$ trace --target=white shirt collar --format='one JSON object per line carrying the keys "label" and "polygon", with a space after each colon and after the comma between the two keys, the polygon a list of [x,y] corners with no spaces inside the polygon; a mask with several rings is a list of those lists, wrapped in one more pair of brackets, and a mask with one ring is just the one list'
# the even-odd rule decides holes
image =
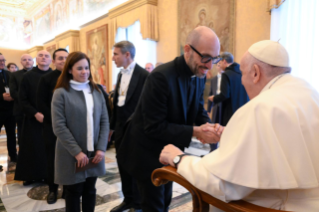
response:
{"label": "white shirt collar", "polygon": [[124,74],[131,74],[135,67],[136,63],[134,60],[127,68],[128,69],[123,69],[125,68],[121,69],[121,73]]}

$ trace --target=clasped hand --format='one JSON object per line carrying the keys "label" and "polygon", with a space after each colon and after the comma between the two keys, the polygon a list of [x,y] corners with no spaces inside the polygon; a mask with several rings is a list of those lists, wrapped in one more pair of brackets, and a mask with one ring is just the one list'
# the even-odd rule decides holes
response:
{"label": "clasped hand", "polygon": [[207,123],[200,126],[198,131],[195,136],[196,136],[198,140],[199,140],[203,143],[216,143],[220,141],[220,138],[222,133],[224,129],[224,127],[219,124],[213,124]]}
{"label": "clasped hand", "polygon": [[[79,154],[75,156],[75,157],[77,161],[77,165],[78,167],[82,167],[86,166],[89,162],[89,157],[88,159],[87,155],[82,152],[79,153]],[[98,163],[102,161],[105,155],[105,153],[103,151],[99,150],[97,150],[93,159],[92,162],[97,164]]]}

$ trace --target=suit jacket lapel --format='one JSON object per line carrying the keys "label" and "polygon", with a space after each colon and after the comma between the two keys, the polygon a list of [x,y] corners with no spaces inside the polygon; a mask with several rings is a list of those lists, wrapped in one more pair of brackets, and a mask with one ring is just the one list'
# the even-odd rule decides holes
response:
{"label": "suit jacket lapel", "polygon": [[216,95],[217,91],[218,87],[217,89],[218,85],[218,77],[216,77],[218,76],[214,77],[213,84],[214,84],[212,93],[214,94],[212,95]]}
{"label": "suit jacket lapel", "polygon": [[118,94],[120,86],[120,80],[122,75],[121,71],[118,75],[116,86],[116,87],[114,91],[115,93],[114,92],[114,96],[113,103],[115,109],[118,101]]}
{"label": "suit jacket lapel", "polygon": [[184,77],[180,76],[178,79],[178,82],[180,90],[182,103],[184,116],[185,124],[187,121],[187,88],[186,79],[185,81]]}
{"label": "suit jacket lapel", "polygon": [[125,101],[125,105],[133,95],[134,91],[137,86],[139,79],[140,72],[138,70],[139,67],[138,64],[136,64],[133,72],[132,78],[131,78],[127,93],[127,95]]}

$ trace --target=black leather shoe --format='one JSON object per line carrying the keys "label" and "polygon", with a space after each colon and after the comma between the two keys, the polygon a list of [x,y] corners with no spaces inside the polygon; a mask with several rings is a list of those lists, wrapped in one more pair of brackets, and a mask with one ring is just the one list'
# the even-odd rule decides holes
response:
{"label": "black leather shoe", "polygon": [[132,208],[133,206],[132,204],[128,204],[124,202],[121,203],[121,204],[115,207],[111,210],[109,211],[112,212],[123,212],[125,210]]}
{"label": "black leather shoe", "polygon": [[32,181],[23,181],[23,185],[26,186],[31,184],[35,181],[30,180]]}
{"label": "black leather shoe", "polygon": [[132,208],[127,212],[142,212],[142,209],[136,209]]}
{"label": "black leather shoe", "polygon": [[57,193],[55,192],[50,192],[47,197],[47,202],[48,204],[52,204],[56,203],[57,199]]}

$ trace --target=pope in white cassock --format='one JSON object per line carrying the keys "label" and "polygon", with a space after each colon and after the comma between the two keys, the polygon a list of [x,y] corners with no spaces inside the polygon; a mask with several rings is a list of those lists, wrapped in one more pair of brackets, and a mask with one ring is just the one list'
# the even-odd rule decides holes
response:
{"label": "pope in white cassock", "polygon": [[[242,82],[251,100],[235,113],[225,128],[217,124],[213,125],[206,124],[205,132],[220,135],[220,147],[216,150],[202,158],[188,155],[182,158],[178,164],[174,163],[184,153],[173,145],[167,145],[163,150],[160,157],[162,163],[178,167],[177,171],[196,187],[225,202],[242,199],[248,202],[264,207],[282,210],[315,212],[319,212],[319,94],[305,81],[290,75],[289,60],[288,54],[285,48],[277,42],[267,40],[256,43],[250,47],[241,60]],[[208,143],[218,142],[215,135],[211,140],[202,141]],[[220,211],[215,207],[212,211]]]}

